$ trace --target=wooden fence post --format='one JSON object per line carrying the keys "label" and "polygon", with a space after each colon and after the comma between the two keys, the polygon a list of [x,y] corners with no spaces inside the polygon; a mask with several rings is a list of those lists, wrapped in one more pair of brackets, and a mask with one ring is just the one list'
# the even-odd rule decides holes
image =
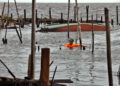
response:
{"label": "wooden fence post", "polygon": [[69,18],[70,6],[70,0],[68,0],[68,12],[67,23],[67,27],[68,25],[67,30],[67,36],[69,40],[70,37],[69,33],[70,29],[69,22]]}
{"label": "wooden fence post", "polygon": [[74,21],[76,21],[76,6],[74,6]]}
{"label": "wooden fence post", "polygon": [[94,30],[93,19],[93,15],[91,16],[92,18],[92,55],[94,52]]}
{"label": "wooden fence post", "polygon": [[52,18],[51,13],[51,8],[49,8],[49,16],[50,22]]}
{"label": "wooden fence post", "polygon": [[86,6],[86,22],[88,22],[88,21],[89,15],[88,17],[89,13],[89,6]]}
{"label": "wooden fence post", "polygon": [[118,6],[116,6],[116,18],[117,26],[119,24],[118,15]]}
{"label": "wooden fence post", "polygon": [[49,67],[50,57],[50,49],[48,48],[43,48],[41,54],[41,68],[40,77],[40,81],[41,85],[39,86],[49,86],[49,71],[50,65]]}
{"label": "wooden fence post", "polygon": [[107,50],[107,58],[108,72],[109,86],[113,86],[113,82],[112,73],[112,67],[111,54],[111,44],[110,35],[110,31],[109,18],[109,10],[106,8],[104,9],[105,17],[106,31],[106,36]]}
{"label": "wooden fence post", "polygon": [[32,24],[31,37],[31,74],[29,75],[31,75],[30,79],[34,79],[35,63],[35,31],[36,17],[36,10],[35,12],[36,6],[36,0],[32,0]]}
{"label": "wooden fence post", "polygon": [[24,19],[26,22],[26,9],[24,9]]}

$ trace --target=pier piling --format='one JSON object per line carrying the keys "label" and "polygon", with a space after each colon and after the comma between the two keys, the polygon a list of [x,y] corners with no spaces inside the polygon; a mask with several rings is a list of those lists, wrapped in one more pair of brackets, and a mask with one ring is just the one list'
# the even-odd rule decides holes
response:
{"label": "pier piling", "polygon": [[116,6],[116,24],[118,25],[119,24],[118,13],[118,6]]}
{"label": "pier piling", "polygon": [[88,22],[89,16],[89,6],[86,6],[86,22]]}
{"label": "pier piling", "polygon": [[113,86],[113,82],[112,73],[112,67],[111,54],[111,44],[110,35],[110,31],[109,18],[109,10],[106,8],[104,9],[105,17],[106,31],[106,36],[107,50],[107,58],[108,72],[109,86]]}
{"label": "pier piling", "polygon": [[26,9],[24,9],[24,21],[26,21]]}
{"label": "pier piling", "polygon": [[49,65],[50,61],[50,49],[48,48],[42,48],[41,55],[41,66],[40,79],[41,85],[39,86],[49,86],[49,71],[50,65],[49,67],[50,63]]}

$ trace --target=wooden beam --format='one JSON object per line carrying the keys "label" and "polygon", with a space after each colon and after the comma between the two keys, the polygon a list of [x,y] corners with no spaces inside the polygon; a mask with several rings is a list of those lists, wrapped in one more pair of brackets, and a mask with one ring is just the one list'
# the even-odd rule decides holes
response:
{"label": "wooden beam", "polygon": [[50,49],[48,48],[42,48],[41,57],[41,67],[40,78],[40,82],[44,84],[45,85],[40,85],[43,86],[49,86],[49,70],[50,66],[49,68],[50,56]]}

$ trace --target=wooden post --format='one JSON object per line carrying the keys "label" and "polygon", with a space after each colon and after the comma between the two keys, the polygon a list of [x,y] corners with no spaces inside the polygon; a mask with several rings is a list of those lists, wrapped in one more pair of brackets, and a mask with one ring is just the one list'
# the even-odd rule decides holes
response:
{"label": "wooden post", "polygon": [[17,27],[15,28],[19,39],[21,43],[23,43],[20,35],[17,29]]}
{"label": "wooden post", "polygon": [[[76,17],[78,25],[78,28],[79,40],[80,45],[82,45],[82,41],[81,34],[81,29],[79,20],[78,13],[78,5],[77,0],[75,0],[76,6]],[[82,47],[79,48],[82,49]]]}
{"label": "wooden post", "polygon": [[116,18],[117,26],[119,24],[118,15],[118,6],[116,6]]}
{"label": "wooden post", "polygon": [[8,1],[8,17],[9,15],[9,0]]}
{"label": "wooden post", "polygon": [[36,17],[36,10],[35,12],[36,8],[36,0],[32,0],[32,24],[31,37],[31,70],[30,74],[31,72],[30,76],[31,74],[30,79],[34,79],[35,63],[35,31]]}
{"label": "wooden post", "polygon": [[17,5],[16,0],[14,0],[16,9],[18,19],[19,25],[20,36],[22,39],[22,34],[20,24],[20,19],[18,11],[18,9]]}
{"label": "wooden post", "polygon": [[93,19],[93,15],[91,16],[92,20],[92,55],[94,52],[94,30]]}
{"label": "wooden post", "polygon": [[6,3],[4,3],[2,11],[2,18],[3,20],[4,11]]}
{"label": "wooden post", "polygon": [[39,24],[38,15],[37,11],[38,12],[36,8],[36,22],[37,28],[39,28]]}
{"label": "wooden post", "polygon": [[63,13],[61,13],[61,21],[63,24]]}
{"label": "wooden post", "polygon": [[49,8],[49,16],[50,22],[52,18],[51,13],[51,8]]}
{"label": "wooden post", "polygon": [[4,25],[3,17],[4,15],[4,11],[6,3],[4,3],[1,16],[2,25],[1,26],[3,29]]}
{"label": "wooden post", "polygon": [[88,19],[89,15],[88,17],[89,13],[89,6],[86,6],[86,20],[88,23]]}
{"label": "wooden post", "polygon": [[114,21],[115,20],[111,19],[111,25],[114,26]]}
{"label": "wooden post", "polygon": [[11,18],[13,18],[13,14],[11,12]]}
{"label": "wooden post", "polygon": [[76,6],[74,6],[74,21],[76,21]]}
{"label": "wooden post", "polygon": [[16,0],[14,0],[16,9],[17,15],[19,19],[19,15],[17,5]]}
{"label": "wooden post", "polygon": [[81,18],[81,23],[82,21],[82,16]]}
{"label": "wooden post", "polygon": [[113,86],[113,82],[112,73],[112,67],[111,54],[111,44],[110,35],[110,31],[109,18],[109,12],[107,8],[104,9],[105,13],[104,11],[105,15],[105,19],[106,29],[106,36],[107,50],[107,59],[108,71],[109,85],[109,86]]}
{"label": "wooden post", "polygon": [[101,15],[101,22],[103,22],[103,17]]}
{"label": "wooden post", "polygon": [[39,86],[49,86],[49,70],[50,66],[49,68],[50,56],[50,49],[48,48],[43,48],[41,54],[41,66],[40,79],[41,85]]}
{"label": "wooden post", "polygon": [[24,9],[24,19],[26,22],[26,9]]}
{"label": "wooden post", "polygon": [[67,30],[67,34],[68,40],[70,38],[69,33],[70,29],[69,22],[69,18],[70,6],[70,0],[68,0],[68,14],[67,23],[68,25],[66,26],[68,26]]}

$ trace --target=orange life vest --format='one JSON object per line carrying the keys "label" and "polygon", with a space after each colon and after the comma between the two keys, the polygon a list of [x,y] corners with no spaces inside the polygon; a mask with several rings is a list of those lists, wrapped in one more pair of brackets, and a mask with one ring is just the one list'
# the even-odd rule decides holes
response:
{"label": "orange life vest", "polygon": [[72,44],[72,45],[69,43],[64,46],[67,48],[71,48],[80,46],[83,47],[87,47],[84,45],[76,44]]}

